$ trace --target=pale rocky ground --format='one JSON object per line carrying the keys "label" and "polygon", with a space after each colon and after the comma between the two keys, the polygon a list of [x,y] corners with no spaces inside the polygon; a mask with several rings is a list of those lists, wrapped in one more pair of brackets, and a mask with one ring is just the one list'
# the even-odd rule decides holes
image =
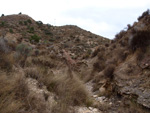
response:
{"label": "pale rocky ground", "polygon": [[[55,100],[55,94],[54,94],[50,92],[46,89],[46,86],[40,86],[39,82],[36,80],[31,78],[27,78],[26,80],[28,88],[29,88],[30,94],[28,94],[32,97],[34,97],[42,102],[44,102],[45,103],[47,107],[46,108],[47,113],[51,113],[51,109],[57,102]],[[75,110],[75,113],[101,113],[103,112],[99,110],[99,109],[91,107],[77,106],[76,105],[73,109]],[[101,97],[98,97],[98,95],[95,95],[92,91],[92,82],[89,82],[85,84],[87,89],[90,94],[95,100],[97,102],[103,104],[107,101],[107,98],[103,97],[105,96]],[[45,95],[49,96],[48,97],[48,99],[47,100],[49,101],[46,101],[45,99]],[[55,72],[58,73],[60,72]]]}

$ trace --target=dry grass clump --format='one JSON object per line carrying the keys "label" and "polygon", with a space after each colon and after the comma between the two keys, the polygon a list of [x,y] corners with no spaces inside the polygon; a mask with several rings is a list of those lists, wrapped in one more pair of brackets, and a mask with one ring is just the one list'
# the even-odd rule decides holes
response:
{"label": "dry grass clump", "polygon": [[44,83],[45,85],[45,82],[48,89],[49,90],[55,92],[58,97],[58,101],[57,99],[58,104],[55,106],[58,106],[53,108],[54,110],[52,111],[59,111],[61,113],[68,112],[69,106],[84,105],[88,105],[90,102],[90,98],[88,94],[88,93],[83,85],[83,84],[79,79],[74,76],[72,79],[68,78],[68,76],[66,75],[55,75],[55,76],[50,79],[50,77],[47,81],[46,79]]}
{"label": "dry grass clump", "polygon": [[0,38],[0,63],[1,61],[0,65],[0,69],[7,70],[5,71],[10,71],[11,70],[14,63],[14,60],[12,54],[10,54],[10,50],[7,43],[7,40],[3,38]]}
{"label": "dry grass clump", "polygon": [[64,73],[64,75],[59,74],[55,75],[54,75],[52,71],[49,70],[49,68],[35,67],[37,68],[26,69],[25,72],[25,76],[33,78],[38,80],[40,84],[42,84],[46,86],[48,90],[49,91],[55,93],[57,96],[57,100],[56,98],[57,103],[53,108],[52,112],[53,111],[55,113],[65,113],[69,112],[70,106],[82,105],[86,105],[89,106],[89,104],[92,104],[92,101],[91,101],[87,91],[86,90],[82,82],[75,76],[72,79],[68,77],[68,75]]}
{"label": "dry grass clump", "polygon": [[38,80],[40,77],[40,73],[37,68],[33,68],[29,67],[31,68],[26,68],[25,71],[25,77],[33,78],[34,79]]}
{"label": "dry grass clump", "polygon": [[0,63],[1,61],[0,65],[0,69],[4,70],[8,72],[12,70],[13,65],[15,62],[13,57],[12,54],[6,54],[0,53],[1,54],[0,57]]}
{"label": "dry grass clump", "polygon": [[49,57],[45,55],[46,56],[39,56],[33,59],[32,58],[32,63],[36,65],[47,67],[52,68],[56,67],[57,64],[58,63]]}
{"label": "dry grass clump", "polygon": [[24,80],[22,77],[17,77],[13,75],[9,76],[5,75],[7,74],[3,72],[1,72],[0,81],[0,112],[3,113],[18,113],[20,110],[25,108],[26,104],[26,97],[28,94],[28,89]]}

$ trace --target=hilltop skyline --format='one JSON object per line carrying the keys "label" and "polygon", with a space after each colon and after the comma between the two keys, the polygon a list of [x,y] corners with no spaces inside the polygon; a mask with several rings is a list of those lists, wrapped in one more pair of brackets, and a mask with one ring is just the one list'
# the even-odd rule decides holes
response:
{"label": "hilltop skyline", "polygon": [[149,0],[137,0],[139,1],[133,0],[125,0],[127,1],[119,0],[104,0],[106,1],[98,0],[92,0],[94,1],[86,0],[78,0],[74,1],[64,0],[63,1],[57,0],[54,1],[50,0],[45,0],[44,2],[40,0],[31,0],[33,1],[25,0],[27,1],[22,0],[21,2],[18,0],[11,1],[5,0],[6,1],[2,1],[1,13],[0,14],[10,15],[11,14],[16,14],[20,12],[21,12],[30,16],[37,21],[41,20],[43,23],[47,24],[47,23],[51,24],[55,26],[70,25],[76,25],[91,32],[108,38],[113,39],[116,33],[123,29],[128,25],[126,24],[130,24],[132,25],[133,23],[142,13],[143,12],[149,8],[150,2]]}

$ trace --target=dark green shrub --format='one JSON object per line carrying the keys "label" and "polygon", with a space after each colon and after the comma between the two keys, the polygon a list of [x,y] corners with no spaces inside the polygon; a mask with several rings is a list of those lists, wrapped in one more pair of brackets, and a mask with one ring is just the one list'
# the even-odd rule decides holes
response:
{"label": "dark green shrub", "polygon": [[6,15],[2,14],[1,17],[5,16]]}
{"label": "dark green shrub", "polygon": [[30,30],[27,32],[31,33],[34,33],[34,27],[29,27],[28,29]]}
{"label": "dark green shrub", "polygon": [[9,29],[10,34],[11,33],[13,33],[15,32],[11,29]]}
{"label": "dark green shrub", "polygon": [[32,24],[32,21],[29,19],[26,21],[30,24]]}
{"label": "dark green shrub", "polygon": [[31,36],[30,41],[39,42],[40,38],[41,39],[38,35],[34,34],[35,35]]}
{"label": "dark green shrub", "polygon": [[18,22],[20,23],[18,24],[23,25],[23,22],[21,21]]}
{"label": "dark green shrub", "polygon": [[24,25],[28,25],[28,22],[26,21],[24,21]]}
{"label": "dark green shrub", "polygon": [[2,27],[6,26],[5,25],[5,22],[2,21],[0,25]]}
{"label": "dark green shrub", "polygon": [[45,34],[48,35],[54,35],[48,30],[44,30]]}
{"label": "dark green shrub", "polygon": [[43,23],[42,21],[37,21],[36,24],[40,26],[44,24]]}

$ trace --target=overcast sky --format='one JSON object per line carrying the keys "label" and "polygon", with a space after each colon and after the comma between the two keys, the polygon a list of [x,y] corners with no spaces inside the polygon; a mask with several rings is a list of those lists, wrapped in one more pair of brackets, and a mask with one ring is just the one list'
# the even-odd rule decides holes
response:
{"label": "overcast sky", "polygon": [[11,14],[17,14],[21,12],[28,15],[37,21],[40,20],[44,23],[47,24],[47,23],[58,26],[65,25],[76,25],[93,33],[109,38],[114,38],[115,34],[126,27],[128,23],[132,25],[134,21],[137,21],[137,17],[141,15],[144,11],[148,9],[150,5],[150,0],[1,0],[0,14],[10,15]]}

